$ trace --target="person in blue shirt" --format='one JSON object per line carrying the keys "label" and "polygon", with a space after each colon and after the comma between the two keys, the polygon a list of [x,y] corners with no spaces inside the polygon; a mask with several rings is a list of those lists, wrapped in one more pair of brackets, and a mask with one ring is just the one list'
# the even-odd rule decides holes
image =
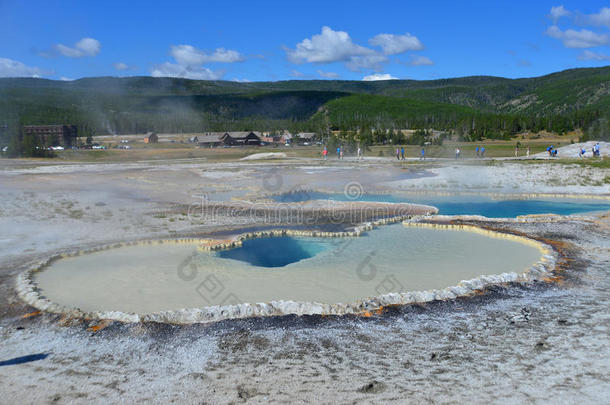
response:
{"label": "person in blue shirt", "polygon": [[422,147],[421,152],[421,160],[425,160],[425,148]]}
{"label": "person in blue shirt", "polygon": [[337,155],[338,159],[340,159],[340,155],[341,149],[340,147],[337,147]]}
{"label": "person in blue shirt", "polygon": [[477,146],[475,150],[476,152],[476,157],[479,157],[479,146]]}
{"label": "person in blue shirt", "polygon": [[404,160],[405,160],[405,152],[404,147],[401,147],[401,159]]}
{"label": "person in blue shirt", "polygon": [[482,146],[480,150],[481,152],[481,156],[483,159],[485,151],[485,148]]}

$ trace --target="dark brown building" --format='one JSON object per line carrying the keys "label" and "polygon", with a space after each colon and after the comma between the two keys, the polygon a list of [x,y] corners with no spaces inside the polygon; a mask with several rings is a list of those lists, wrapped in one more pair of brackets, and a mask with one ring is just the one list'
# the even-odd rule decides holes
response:
{"label": "dark brown building", "polygon": [[156,133],[152,132],[148,132],[145,137],[144,140],[145,143],[158,143],[158,137]]}
{"label": "dark brown building", "polygon": [[205,146],[218,146],[222,145],[227,146],[260,145],[261,138],[259,133],[254,131],[246,131],[242,132],[210,132],[206,133],[198,139],[200,145]]}
{"label": "dark brown building", "polygon": [[66,147],[70,147],[76,143],[77,131],[77,127],[74,125],[28,125],[23,127],[23,137],[34,136],[38,137],[43,144],[47,146],[56,146],[60,145]]}

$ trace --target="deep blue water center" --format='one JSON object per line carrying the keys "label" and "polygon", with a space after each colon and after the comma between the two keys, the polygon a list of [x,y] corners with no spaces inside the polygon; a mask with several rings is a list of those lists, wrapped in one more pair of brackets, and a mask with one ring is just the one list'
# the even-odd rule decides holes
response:
{"label": "deep blue water center", "polygon": [[[495,200],[489,197],[483,196],[434,196],[406,195],[402,196],[387,194],[363,194],[357,201],[386,202],[396,203],[405,202],[436,206],[439,210],[439,214],[448,215],[481,215],[491,218],[507,218],[521,215],[544,214],[552,214],[567,215],[586,212],[603,211],[610,209],[610,204],[607,200],[579,199],[572,198],[558,199],[545,199]],[[319,199],[329,199],[341,201],[351,201],[344,193],[299,192],[274,196],[275,201],[282,202],[295,202]]]}
{"label": "deep blue water center", "polygon": [[219,257],[246,262],[254,266],[267,267],[282,267],[295,262],[312,257],[326,249],[328,244],[321,241],[309,240],[304,238],[282,237],[268,237],[266,238],[256,238],[243,241],[242,246],[237,248],[217,252]]}

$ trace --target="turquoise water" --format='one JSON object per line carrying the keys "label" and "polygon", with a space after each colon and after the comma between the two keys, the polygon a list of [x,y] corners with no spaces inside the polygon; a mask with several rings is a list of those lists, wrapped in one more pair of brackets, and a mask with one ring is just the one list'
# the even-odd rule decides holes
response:
{"label": "turquoise water", "polygon": [[270,243],[269,238],[264,238],[248,239],[243,242],[241,247],[217,252],[218,256],[225,259],[230,259],[237,260],[248,263],[254,266],[265,267],[281,267],[312,257],[326,249],[330,245],[322,240],[315,240],[299,238],[285,237],[274,237]]}
{"label": "turquoise water", "polygon": [[329,199],[341,201],[363,201],[401,203],[406,202],[436,206],[439,210],[439,214],[446,215],[481,215],[491,218],[502,218],[515,217],[521,215],[544,214],[552,214],[567,215],[588,212],[610,210],[610,203],[606,200],[582,199],[569,198],[559,199],[546,199],[542,198],[530,199],[514,199],[498,200],[483,196],[436,196],[430,195],[424,196],[416,195],[366,194],[355,200],[350,199],[343,193],[298,192],[294,193],[275,196],[274,199],[279,202],[295,202],[318,199]]}
{"label": "turquoise water", "polygon": [[[200,252],[197,243],[173,244],[150,244],[120,247],[57,260],[35,276],[36,283],[48,299],[61,305],[86,311],[115,310],[140,313],[241,303],[269,302],[277,300],[331,303],[347,303],[392,292],[419,291],[447,287],[483,274],[520,273],[540,259],[541,252],[535,247],[512,240],[493,238],[473,232],[412,228],[396,224],[375,229],[358,238],[334,238],[276,237],[246,240],[243,247],[220,252]],[[281,259],[273,258],[279,252]]]}

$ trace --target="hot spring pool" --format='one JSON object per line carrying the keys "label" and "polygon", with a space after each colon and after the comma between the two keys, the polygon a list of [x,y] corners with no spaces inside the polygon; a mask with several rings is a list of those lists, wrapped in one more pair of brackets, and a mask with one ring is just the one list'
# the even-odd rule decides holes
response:
{"label": "hot spring pool", "polygon": [[[552,214],[567,215],[579,213],[610,210],[610,201],[599,199],[557,198],[513,199],[493,199],[487,196],[465,195],[441,196],[429,195],[425,196],[417,195],[367,194],[363,194],[356,201],[403,203],[406,202],[434,206],[438,208],[441,215],[481,215],[491,218],[505,218],[516,217],[520,215],[545,214]],[[273,196],[276,202],[295,202],[318,199],[329,199],[341,201],[353,201],[343,193],[301,192]]]}
{"label": "hot spring pool", "polygon": [[69,308],[79,308],[84,311],[115,311],[144,313],[220,305],[267,302],[281,300],[327,303],[352,303],[360,299],[396,292],[418,291],[444,288],[481,275],[524,271],[541,258],[541,251],[535,246],[507,239],[495,238],[472,232],[463,231],[409,228],[397,224],[376,229],[356,238],[271,237],[245,240],[242,247],[218,252],[200,252],[195,243],[179,244],[148,244],[121,247],[57,260],[35,276],[36,283],[48,299]]}

